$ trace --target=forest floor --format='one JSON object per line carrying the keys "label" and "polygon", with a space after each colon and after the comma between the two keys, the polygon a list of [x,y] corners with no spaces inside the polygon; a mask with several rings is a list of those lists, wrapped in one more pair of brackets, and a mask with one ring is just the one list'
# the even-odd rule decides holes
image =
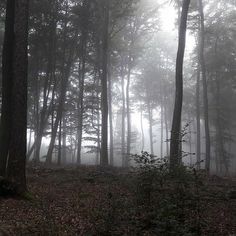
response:
{"label": "forest floor", "polygon": [[236,235],[236,201],[234,196],[230,196],[230,191],[236,187],[236,182],[231,180],[225,180],[217,177],[200,184],[195,182],[189,184],[179,185],[177,189],[171,184],[161,182],[156,188],[152,188],[144,181],[145,177],[137,178],[137,174],[132,173],[116,168],[103,169],[96,167],[81,167],[79,168],[66,168],[62,169],[56,168],[49,169],[39,168],[31,168],[27,170],[28,187],[33,199],[29,200],[7,198],[0,198],[0,235],[72,235],[82,235],[86,236],[99,235],[156,235],[171,236],[184,235],[189,236],[194,235],[231,236]]}

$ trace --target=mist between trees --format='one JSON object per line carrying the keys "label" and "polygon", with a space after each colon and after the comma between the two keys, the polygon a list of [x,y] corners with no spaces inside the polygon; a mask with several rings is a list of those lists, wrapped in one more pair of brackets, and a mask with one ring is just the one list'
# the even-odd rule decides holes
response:
{"label": "mist between trees", "polygon": [[[2,50],[1,101],[2,101],[0,153],[1,174],[15,181],[19,178],[12,171],[21,171],[23,182],[25,161],[29,163],[50,165],[89,164],[118,166],[127,167],[133,165],[130,155],[146,151],[153,155],[169,160],[173,168],[181,163],[221,175],[234,175],[236,170],[235,143],[236,62],[235,53],[235,26],[236,10],[235,1],[221,1],[217,0],[203,1],[174,1],[170,2],[145,0],[76,0],[51,0],[33,1],[21,0],[22,5],[14,5],[13,1],[0,1],[0,41]],[[162,26],[168,18],[163,16],[163,8],[175,8],[176,16],[175,29],[164,29]],[[187,27],[187,36],[194,41],[181,64],[181,58],[184,53],[185,27]],[[28,101],[26,127],[26,96]],[[16,14],[16,9],[22,11],[22,15]],[[28,81],[25,80],[28,69]],[[177,48],[178,54],[176,63]]]}

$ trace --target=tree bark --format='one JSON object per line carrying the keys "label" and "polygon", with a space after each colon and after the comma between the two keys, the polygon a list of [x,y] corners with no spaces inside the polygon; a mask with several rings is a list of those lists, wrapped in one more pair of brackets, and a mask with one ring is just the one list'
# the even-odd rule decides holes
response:
{"label": "tree bark", "polygon": [[125,121],[126,113],[125,96],[125,89],[124,69],[123,57],[120,59],[122,60],[121,65],[121,76],[122,96],[122,125],[121,142],[121,150],[122,162],[122,166],[125,167],[127,166],[126,159],[125,142]]}
{"label": "tree bark", "polygon": [[59,125],[59,123],[62,117],[63,109],[66,96],[66,90],[68,83],[69,76],[72,62],[72,58],[70,58],[65,69],[65,72],[62,73],[62,79],[60,91],[59,103],[58,105],[56,117],[52,130],[52,134],[46,159],[47,164],[51,164],[52,160],[52,156],[55,142]]}
{"label": "tree bark", "polygon": [[180,165],[180,147],[181,123],[182,106],[183,98],[183,64],[185,48],[186,39],[187,19],[190,2],[190,0],[185,0],[183,1],[182,10],[179,31],[179,36],[178,49],[176,63],[176,84],[175,101],[173,118],[172,125],[171,135],[170,154],[170,170],[173,171]]}
{"label": "tree bark", "polygon": [[[67,136],[67,132],[66,119],[64,114],[63,119],[63,126],[62,141],[62,162],[64,165],[67,161],[67,145],[66,140]],[[72,147],[72,144],[71,145]]]}
{"label": "tree bark", "polygon": [[162,79],[161,81],[161,105],[160,103],[161,107],[161,131],[160,146],[160,158],[163,158],[163,142],[164,126],[164,101],[163,94],[163,90]]}
{"label": "tree bark", "polygon": [[17,186],[17,190],[19,194],[23,193],[27,191],[25,171],[26,158],[27,142],[27,89],[28,57],[27,53],[28,39],[28,18],[29,0],[18,0],[15,4],[15,21],[14,28],[15,38],[14,49],[13,72],[13,81],[12,94],[15,94],[12,98],[12,107],[11,105],[12,113],[12,119],[11,138],[9,148],[9,153],[7,169],[7,177],[10,181],[15,183]]}
{"label": "tree bark", "polygon": [[[50,34],[50,38],[48,46],[49,51],[48,54],[48,61],[46,71],[46,75],[43,88],[43,105],[40,111],[40,114],[38,114],[39,118],[38,119],[37,132],[35,148],[35,152],[34,161],[37,163],[41,162],[40,161],[40,153],[43,135],[48,118],[48,102],[51,89],[51,85],[52,85],[54,81],[53,91],[53,95],[56,87],[55,76],[55,71],[56,57],[55,59],[56,51],[56,34],[57,20],[53,19],[55,18],[55,14],[53,14],[53,18],[49,25]],[[39,104],[36,105],[39,106]]]}
{"label": "tree bark", "polygon": [[80,60],[79,73],[79,91],[78,112],[78,137],[77,158],[77,164],[80,165],[81,163],[81,149],[83,134],[83,123],[84,103],[84,85],[86,64],[87,44],[87,35],[88,33],[87,28],[89,17],[89,5],[88,1],[84,1],[83,4],[82,8],[83,8],[82,22],[81,43],[81,48],[80,46],[81,52]]}
{"label": "tree bark", "polygon": [[128,165],[130,153],[131,151],[131,122],[130,105],[130,87],[131,69],[131,62],[132,60],[131,53],[129,54],[128,63],[128,73],[127,78],[126,95],[126,103],[127,121],[127,152],[126,150],[127,155],[126,160],[127,158],[127,165]]}
{"label": "tree bark", "polygon": [[197,71],[197,75],[196,92],[196,121],[197,125],[196,140],[196,148],[197,166],[197,170],[200,170],[201,163],[201,134],[200,117],[200,68],[198,68]]}
{"label": "tree bark", "polygon": [[59,126],[58,139],[58,160],[57,164],[60,166],[61,165],[62,157],[62,144],[61,146],[62,140],[62,117],[59,122]]}
{"label": "tree bark", "polygon": [[200,23],[201,27],[200,28],[200,39],[199,56],[199,60],[201,67],[202,76],[203,90],[204,111],[205,127],[205,137],[206,143],[205,141],[206,149],[205,168],[207,173],[209,174],[210,170],[210,135],[209,124],[208,105],[208,96],[207,87],[206,68],[204,52],[205,38],[205,33],[204,16],[202,0],[200,0],[198,1],[199,5]]}
{"label": "tree bark", "polygon": [[109,59],[108,68],[108,92],[109,108],[108,106],[109,114],[109,132],[110,154],[110,164],[112,167],[114,163],[114,159],[113,140],[113,118],[112,101],[112,89],[111,72],[110,70],[111,64]]}
{"label": "tree bark", "polygon": [[148,110],[149,126],[149,133],[150,149],[150,154],[153,155],[154,155],[153,142],[153,121],[152,114],[152,110],[149,98],[148,100]]}
{"label": "tree bark", "polygon": [[15,40],[14,33],[15,5],[15,1],[9,0],[7,2],[6,10],[5,31],[3,47],[2,66],[2,108],[1,113],[0,136],[0,176],[5,176],[6,172],[6,166],[8,154],[11,135],[12,113],[12,96],[13,74],[13,69],[14,47]]}
{"label": "tree bark", "polygon": [[67,22],[68,24],[67,18],[64,23],[64,36],[63,34],[64,40],[63,58],[62,60],[61,81],[59,95],[59,100],[57,108],[56,117],[54,124],[53,123],[53,115],[52,118],[52,131],[51,138],[46,158],[46,163],[50,165],[52,161],[52,156],[55,142],[59,125],[60,120],[61,120],[64,107],[65,100],[66,98],[66,94],[69,78],[71,71],[71,67],[73,63],[74,59],[76,45],[78,38],[78,30],[76,29],[74,33],[73,41],[72,41],[68,51],[68,57],[66,60],[66,49],[68,45],[67,36]]}
{"label": "tree bark", "polygon": [[141,110],[140,113],[140,118],[141,132],[142,142],[141,140],[142,145],[141,146],[141,151],[145,151],[144,150],[145,141],[144,136],[143,121],[143,107],[144,106],[140,105]]}
{"label": "tree bark", "polygon": [[107,69],[108,63],[108,44],[109,24],[109,0],[105,0],[104,3],[104,18],[103,39],[103,58],[102,79],[101,83],[102,87],[101,101],[102,119],[101,143],[101,149],[100,162],[101,166],[107,166],[108,164],[108,94],[108,90],[107,85],[108,87]]}

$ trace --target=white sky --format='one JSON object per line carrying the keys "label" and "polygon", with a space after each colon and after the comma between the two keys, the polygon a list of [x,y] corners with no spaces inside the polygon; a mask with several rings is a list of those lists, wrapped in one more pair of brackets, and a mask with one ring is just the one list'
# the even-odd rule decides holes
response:
{"label": "white sky", "polygon": [[167,3],[162,9],[160,13],[161,14],[161,18],[162,28],[163,30],[168,32],[173,31],[175,30],[174,23],[175,25],[176,13],[176,12],[172,4],[168,3]]}
{"label": "white sky", "polygon": [[[174,8],[173,3],[170,3],[170,1],[167,3],[162,7],[161,8],[160,15],[161,13],[161,18],[162,30],[165,32],[175,32],[177,38],[177,29],[175,28],[175,24],[177,16],[177,12]],[[187,31],[186,46],[186,52],[187,54],[192,52],[195,42],[194,37],[188,32]]]}

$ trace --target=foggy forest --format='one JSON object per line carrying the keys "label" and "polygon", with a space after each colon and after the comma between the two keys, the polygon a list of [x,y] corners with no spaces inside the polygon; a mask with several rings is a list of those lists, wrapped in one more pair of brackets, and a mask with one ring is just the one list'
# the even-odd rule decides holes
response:
{"label": "foggy forest", "polygon": [[133,236],[236,236],[236,40],[236,0],[0,0],[0,236],[28,235]]}

